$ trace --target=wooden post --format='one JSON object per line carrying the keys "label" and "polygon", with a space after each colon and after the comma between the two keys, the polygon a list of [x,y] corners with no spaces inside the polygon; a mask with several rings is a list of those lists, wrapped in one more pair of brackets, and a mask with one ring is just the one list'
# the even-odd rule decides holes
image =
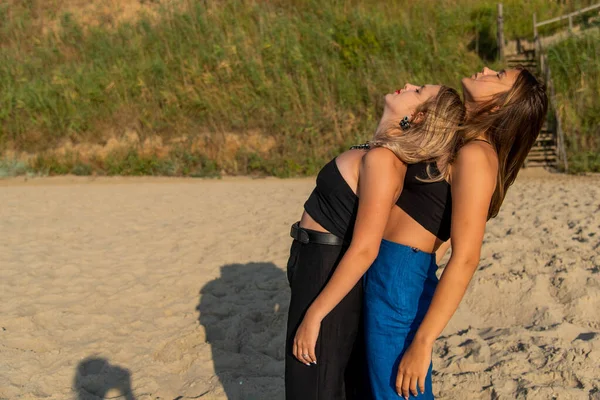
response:
{"label": "wooden post", "polygon": [[537,59],[538,55],[537,40],[538,36],[537,27],[536,13],[533,13],[533,34],[534,48],[535,56]]}
{"label": "wooden post", "polygon": [[504,60],[504,43],[503,20],[503,7],[502,3],[497,3],[497,14],[498,12],[497,21],[497,33],[498,49],[498,53],[500,60]]}
{"label": "wooden post", "polygon": [[569,26],[569,30],[572,31],[573,29],[572,16],[570,13],[568,17]]}
{"label": "wooden post", "polygon": [[475,35],[475,47],[476,51],[475,52],[478,56],[480,55],[479,50],[479,20],[477,20],[477,23]]}

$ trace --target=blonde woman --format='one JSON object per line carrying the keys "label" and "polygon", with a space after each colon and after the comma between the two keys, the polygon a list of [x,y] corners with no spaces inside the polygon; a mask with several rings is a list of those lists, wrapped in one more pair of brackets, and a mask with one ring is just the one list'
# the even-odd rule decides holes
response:
{"label": "blonde woman", "polygon": [[[354,226],[357,213],[368,219],[378,220],[382,217],[379,211],[372,213],[362,211],[384,202],[390,208],[401,193],[408,163],[413,164],[428,160],[436,160],[439,171],[429,171],[433,181],[439,181],[447,168],[449,157],[459,141],[457,130],[465,115],[465,109],[456,91],[447,87],[434,85],[416,86],[407,84],[404,88],[386,96],[384,111],[372,142],[373,149],[367,152],[369,145],[347,151],[329,162],[318,174],[316,187],[305,204],[305,210],[300,221],[292,226],[293,242],[288,263],[288,277],[292,293],[288,316],[285,379],[287,400],[320,400],[369,399],[370,393],[364,362],[364,342],[361,335],[362,305],[362,283],[355,281],[346,293],[320,323],[321,331],[315,335],[316,346],[311,351],[300,354],[294,340],[297,328],[310,305],[326,284],[340,261],[349,257],[366,259],[361,249],[381,241],[382,232],[365,232]],[[426,164],[419,164],[426,170]]]}

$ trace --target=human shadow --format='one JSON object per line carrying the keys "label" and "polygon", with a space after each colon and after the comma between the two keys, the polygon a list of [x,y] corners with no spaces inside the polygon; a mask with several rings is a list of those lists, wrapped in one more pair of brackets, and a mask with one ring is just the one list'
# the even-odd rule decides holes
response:
{"label": "human shadow", "polygon": [[199,322],[205,328],[207,341],[211,346],[214,369],[229,400],[280,399],[284,398],[284,386],[283,382],[286,326],[286,321],[290,295],[285,272],[271,263],[254,263],[222,265],[220,277],[209,282],[200,290],[199,303],[196,309],[199,313]]}
{"label": "human shadow", "polygon": [[135,400],[131,386],[131,374],[129,370],[109,363],[107,359],[95,357],[88,357],[80,362],[77,367],[73,385],[73,390],[77,395],[77,400],[95,400],[109,398],[117,398],[128,400]]}

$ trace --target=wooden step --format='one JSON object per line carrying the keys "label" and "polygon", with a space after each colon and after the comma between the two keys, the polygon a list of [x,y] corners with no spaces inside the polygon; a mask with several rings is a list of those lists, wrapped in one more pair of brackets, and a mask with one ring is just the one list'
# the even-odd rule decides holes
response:
{"label": "wooden step", "polygon": [[507,68],[512,69],[512,68],[521,67],[527,69],[532,72],[536,72],[539,70],[538,69],[537,65],[532,65],[517,63],[511,64],[513,63],[507,63]]}
{"label": "wooden step", "polygon": [[542,136],[544,137],[539,137],[537,138],[535,143],[534,146],[546,146],[551,145],[555,142],[555,138],[551,136]]}
{"label": "wooden step", "polygon": [[[535,68],[533,68],[525,66],[523,67],[527,70],[536,77],[536,78],[541,79],[541,77],[539,71]],[[514,67],[509,66],[508,67],[509,69]],[[513,66],[515,67],[517,66]]]}
{"label": "wooden step", "polygon": [[532,145],[532,150],[540,151],[543,150],[545,151],[556,150],[556,145],[547,142],[543,142],[541,143],[535,143],[533,147]]}
{"label": "wooden step", "polygon": [[557,153],[553,152],[530,152],[528,155],[528,159],[538,158],[551,157],[555,157]]}
{"label": "wooden step", "polygon": [[549,133],[540,133],[537,138],[536,141],[546,141],[555,140],[555,136],[553,134]]}
{"label": "wooden step", "polygon": [[528,160],[543,159],[552,159],[556,158],[556,153],[549,153],[551,152],[545,153],[532,153],[530,152],[527,157]]}
{"label": "wooden step", "polygon": [[507,68],[510,69],[518,67],[521,67],[528,70],[528,71],[537,76],[538,72],[538,69],[535,67],[528,66],[524,65],[507,65]]}
{"label": "wooden step", "polygon": [[528,53],[530,54],[509,54],[505,55],[505,59],[508,60],[535,60],[535,55],[532,53]]}
{"label": "wooden step", "polygon": [[505,59],[506,62],[510,64],[515,64],[520,63],[530,65],[537,65],[537,61],[534,59]]}
{"label": "wooden step", "polygon": [[544,150],[546,151],[550,149],[556,149],[556,145],[555,147],[554,143],[544,142],[538,142],[533,144],[532,149],[540,150]]}
{"label": "wooden step", "polygon": [[537,66],[537,61],[533,60],[524,60],[526,59],[521,60],[517,59],[512,59],[514,60],[506,60],[507,64],[512,65],[520,64],[527,65]]}
{"label": "wooden step", "polygon": [[538,66],[536,65],[531,65],[519,63],[513,63],[515,64],[510,63],[506,63],[506,68],[511,69],[519,67],[527,69],[532,71],[536,71],[538,70]]}
{"label": "wooden step", "polygon": [[541,139],[539,137],[534,143],[533,147],[555,147],[555,145],[553,142],[555,141],[554,138],[547,138],[545,137]]}
{"label": "wooden step", "polygon": [[530,153],[537,152],[556,152],[556,146],[552,145],[546,145],[548,146],[541,145],[543,146],[533,146],[530,152]]}
{"label": "wooden step", "polygon": [[509,54],[505,54],[505,58],[508,59],[534,59],[535,55],[536,54],[530,53],[520,53],[522,54],[516,53],[511,53]]}
{"label": "wooden step", "polygon": [[539,162],[535,161],[537,162],[529,162],[524,165],[523,168],[549,168],[547,167],[555,168],[557,167],[557,163]]}
{"label": "wooden step", "polygon": [[557,163],[558,162],[552,161],[535,161],[527,160],[524,166],[525,168],[534,167],[556,167]]}
{"label": "wooden step", "polygon": [[557,157],[554,155],[551,155],[547,156],[532,156],[527,158],[527,162],[537,161],[542,162],[555,162],[557,161]]}
{"label": "wooden step", "polygon": [[555,149],[556,147],[556,145],[548,141],[539,141],[541,142],[536,142],[532,147],[532,149]]}
{"label": "wooden step", "polygon": [[534,144],[534,146],[540,146],[545,147],[552,146],[555,139],[553,136],[549,135],[546,135],[542,136],[538,136]]}

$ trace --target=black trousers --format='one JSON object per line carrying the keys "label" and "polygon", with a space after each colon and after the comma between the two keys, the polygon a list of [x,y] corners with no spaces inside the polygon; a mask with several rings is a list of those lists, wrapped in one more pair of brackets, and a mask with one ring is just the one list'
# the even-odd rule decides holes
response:
{"label": "black trousers", "polygon": [[347,249],[347,246],[324,245],[312,243],[304,244],[294,239],[291,247],[287,270],[291,291],[291,297],[287,327],[285,367],[285,378],[286,400],[366,400],[371,399],[366,367],[365,349],[362,328],[362,279],[354,288],[322,322],[315,350],[318,364],[308,366],[296,359],[292,354],[295,334],[308,308],[324,287]]}

